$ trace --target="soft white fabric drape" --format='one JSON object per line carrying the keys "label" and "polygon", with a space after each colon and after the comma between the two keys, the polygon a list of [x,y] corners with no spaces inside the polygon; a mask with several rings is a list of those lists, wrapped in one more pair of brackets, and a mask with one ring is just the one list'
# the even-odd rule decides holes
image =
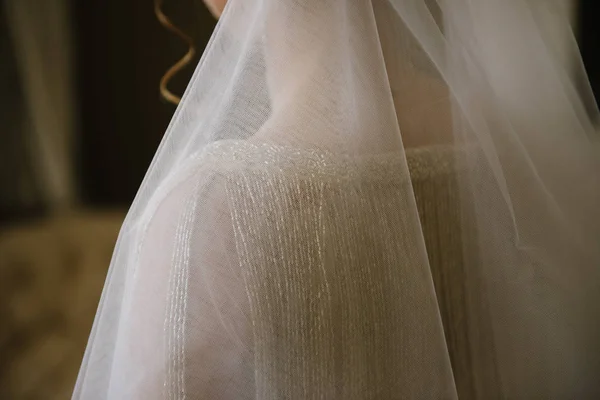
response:
{"label": "soft white fabric drape", "polygon": [[124,223],[74,395],[78,399],[547,399],[595,399],[599,394],[600,237],[598,139],[587,110],[596,110],[588,93],[573,83],[582,70],[564,2],[524,0],[230,0]]}

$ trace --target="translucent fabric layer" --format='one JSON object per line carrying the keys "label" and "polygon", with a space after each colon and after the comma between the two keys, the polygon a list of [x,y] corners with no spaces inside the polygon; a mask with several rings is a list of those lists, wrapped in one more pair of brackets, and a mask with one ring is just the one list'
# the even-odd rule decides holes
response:
{"label": "translucent fabric layer", "polygon": [[595,126],[597,115],[570,26],[570,6],[561,0],[230,0],[123,225],[73,398],[77,399],[594,399],[600,397],[600,210],[600,156]]}

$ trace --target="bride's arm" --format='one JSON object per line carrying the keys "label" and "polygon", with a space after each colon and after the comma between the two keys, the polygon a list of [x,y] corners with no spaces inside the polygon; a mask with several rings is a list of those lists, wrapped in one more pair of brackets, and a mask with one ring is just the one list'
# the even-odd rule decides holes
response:
{"label": "bride's arm", "polygon": [[146,228],[142,233],[138,262],[130,284],[121,320],[111,379],[111,398],[144,399],[161,399],[186,394],[192,398],[221,399],[236,399],[245,398],[253,393],[248,340],[249,331],[246,294],[240,277],[224,187],[217,178],[210,182],[198,183],[198,179],[190,179],[171,191],[154,211]]}

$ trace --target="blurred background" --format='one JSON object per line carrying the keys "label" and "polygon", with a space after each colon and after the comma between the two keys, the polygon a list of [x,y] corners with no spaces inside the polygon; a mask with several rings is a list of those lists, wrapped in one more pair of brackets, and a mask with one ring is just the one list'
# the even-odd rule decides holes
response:
{"label": "blurred background", "polygon": [[[0,399],[65,399],[70,398],[120,225],[175,109],[173,105],[162,100],[159,91],[160,78],[187,50],[187,45],[160,25],[155,15],[153,0],[0,0],[0,224]],[[216,22],[200,0],[166,0],[162,10],[175,24],[192,37],[198,50],[195,61],[173,80],[169,88],[181,96]],[[579,44],[595,94],[600,90],[600,30],[596,26],[600,15],[598,2],[581,0],[573,14]]]}
{"label": "blurred background", "polygon": [[[0,399],[66,399],[70,398],[120,225],[175,109],[174,105],[162,100],[159,91],[160,76],[187,52],[187,44],[160,25],[154,12],[153,0],[0,0]],[[169,86],[174,94],[182,94],[216,22],[200,0],[165,0],[162,10],[173,22],[193,38],[198,50],[195,61],[173,79]]]}

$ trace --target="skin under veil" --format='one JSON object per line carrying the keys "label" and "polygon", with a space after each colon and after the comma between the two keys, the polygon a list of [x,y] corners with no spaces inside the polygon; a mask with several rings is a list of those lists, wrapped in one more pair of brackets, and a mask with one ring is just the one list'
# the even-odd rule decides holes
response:
{"label": "skin under veil", "polygon": [[221,14],[224,8],[227,1],[228,0],[204,0],[205,3],[211,12],[211,13],[217,17],[219,17]]}

